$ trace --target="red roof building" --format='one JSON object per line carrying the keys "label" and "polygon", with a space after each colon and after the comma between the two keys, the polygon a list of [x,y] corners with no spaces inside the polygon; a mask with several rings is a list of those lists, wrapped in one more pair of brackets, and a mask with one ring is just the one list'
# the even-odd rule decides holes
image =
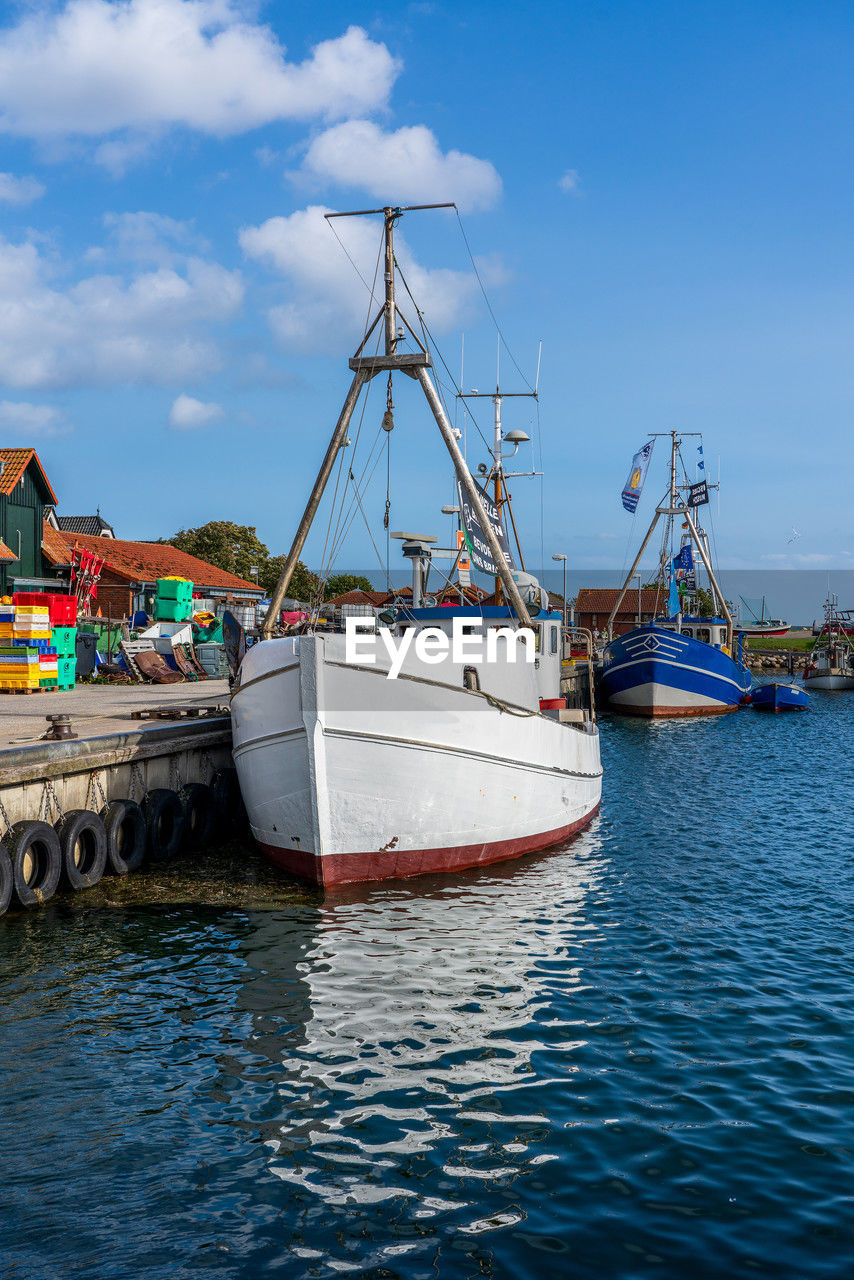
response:
{"label": "red roof building", "polygon": [[[638,625],[638,613],[642,622],[649,622],[666,607],[667,599],[666,592],[661,588],[643,587],[640,592],[640,600],[637,586],[630,586],[624,596],[614,622],[614,635],[625,634]],[[575,602],[575,625],[593,632],[604,630],[619,593],[619,588],[581,588]]]}
{"label": "red roof building", "polygon": [[264,593],[257,585],[207,563],[168,544],[141,542],[72,533],[55,529],[45,521],[43,530],[42,551],[45,560],[58,569],[70,566],[72,549],[77,546],[105,559],[98,587],[97,604],[105,615],[127,617],[137,609],[148,609],[158,579],[173,576],[189,579],[203,595],[250,601],[261,599]]}
{"label": "red roof building", "polygon": [[358,605],[373,608],[381,608],[387,601],[388,593],[384,591],[366,591],[362,589],[355,589],[332,598],[328,603],[335,607]]}

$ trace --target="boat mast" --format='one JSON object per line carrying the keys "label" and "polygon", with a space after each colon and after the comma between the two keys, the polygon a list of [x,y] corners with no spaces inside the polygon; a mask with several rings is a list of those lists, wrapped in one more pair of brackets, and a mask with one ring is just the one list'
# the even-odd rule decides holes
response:
{"label": "boat mast", "polygon": [[676,461],[678,444],[676,431],[671,431],[672,440],[671,453],[670,478],[670,505],[671,513],[668,517],[667,536],[670,546],[670,554],[672,557],[673,547],[672,531],[673,519],[672,511],[675,507],[676,499]]}
{"label": "boat mast", "polygon": [[[457,398],[465,402],[471,399],[488,398],[494,401],[494,431],[492,449],[492,465],[490,473],[492,477],[494,501],[499,512],[506,506],[520,558],[522,571],[525,570],[524,558],[512,509],[510,489],[506,482],[508,477],[533,476],[543,474],[536,471],[517,473],[506,473],[503,466],[502,447],[503,443],[512,443],[517,451],[521,442],[528,439],[527,435],[518,431],[509,433],[506,439],[503,434],[502,415],[502,403],[504,398],[527,398],[538,399],[538,390],[523,392],[501,392],[500,384],[497,380],[495,393],[480,392],[476,390],[458,393]],[[495,602],[500,605],[503,601],[502,588],[502,577],[495,576]],[[507,457],[515,457],[515,452]]]}
{"label": "boat mast", "polygon": [[[502,471],[501,448],[502,441],[501,424],[501,403],[502,399],[497,381],[494,399],[494,431],[493,454],[494,490],[494,501],[500,514],[502,506]],[[496,575],[494,587],[495,591],[495,602],[498,606],[503,603],[501,592],[501,579]]]}
{"label": "boat mast", "polygon": [[[670,562],[669,569],[672,584],[674,570],[672,561],[674,550],[673,527],[677,488],[676,481],[676,462],[678,447],[681,441],[677,440],[677,434],[675,430],[671,432],[672,440],[670,478],[670,512],[668,519],[666,543],[669,543],[668,557]],[[677,595],[678,604],[676,618],[677,630],[681,632],[682,620],[681,597]]]}
{"label": "boat mast", "polygon": [[[384,219],[385,265],[385,295],[383,303],[349,364],[354,376],[331,440],[272,597],[262,629],[262,638],[269,638],[275,625],[295,567],[301,553],[338,455],[347,437],[347,429],[363,386],[381,372],[401,371],[419,381],[464,490],[482,530],[508,599],[523,626],[532,626],[531,618],[503,555],[494,530],[486,514],[480,496],[428,371],[431,361],[428,352],[396,304],[393,232],[395,222],[404,212],[426,209],[456,207],[451,203],[352,211],[338,214],[325,214],[328,218],[382,214]],[[385,350],[382,355],[369,356],[364,354],[365,345],[382,317],[384,321]],[[415,353],[397,354],[398,320],[402,322],[418,349]]]}
{"label": "boat mast", "polygon": [[[662,569],[666,556],[666,548],[674,517],[681,516],[687,524],[708,575],[713,595],[717,595],[727,626],[727,648],[732,648],[734,625],[732,617],[712,568],[711,559],[700,533],[694,523],[687,502],[677,501],[676,464],[677,449],[682,439],[677,440],[677,432],[652,434],[670,434],[672,441],[669,494],[669,505],[657,507],[652,522],[618,595],[605,628],[606,637],[612,640],[614,620],[658,521],[661,516],[666,516],[668,521],[665,537],[665,551],[662,555]],[[682,433],[690,435],[698,435],[701,433]]]}

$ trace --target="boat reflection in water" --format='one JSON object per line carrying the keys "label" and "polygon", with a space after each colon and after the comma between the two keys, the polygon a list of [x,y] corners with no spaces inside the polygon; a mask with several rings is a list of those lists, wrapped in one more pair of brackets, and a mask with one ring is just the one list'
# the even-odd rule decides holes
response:
{"label": "boat reflection in water", "polygon": [[[473,1195],[471,1178],[482,1188],[496,1179],[506,1182],[554,1157],[543,1152],[551,1125],[542,1110],[544,1078],[570,1076],[574,1057],[587,1043],[583,1006],[585,986],[579,949],[600,939],[584,915],[585,898],[600,884],[602,861],[593,853],[595,829],[576,840],[569,852],[535,856],[524,865],[473,873],[464,884],[420,880],[417,887],[350,888],[287,921],[281,913],[258,916],[241,949],[249,969],[238,1003],[252,1015],[252,1032],[244,1047],[268,1066],[250,1073],[269,1097],[249,1107],[261,1115],[267,1170],[293,1187],[305,1228],[320,1207],[371,1206],[369,1234],[380,1247],[402,1239],[400,1217],[423,1223],[451,1212],[458,1230],[477,1233],[484,1214],[484,1194]],[[569,1023],[556,1014],[570,991],[580,998]],[[509,1207],[504,1226],[525,1215]],[[525,1090],[536,1083],[538,1102]]]}

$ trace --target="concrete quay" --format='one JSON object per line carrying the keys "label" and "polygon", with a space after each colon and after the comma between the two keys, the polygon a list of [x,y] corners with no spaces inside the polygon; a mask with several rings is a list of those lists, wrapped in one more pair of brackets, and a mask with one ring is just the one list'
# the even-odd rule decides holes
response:
{"label": "concrete quay", "polygon": [[[35,845],[22,850],[21,824],[45,823],[57,828],[62,845],[66,879],[75,887],[75,870],[86,852],[61,825],[68,815],[84,809],[84,821],[101,829],[89,839],[96,843],[104,838],[102,820],[113,800],[142,802],[152,850],[183,840],[190,806],[211,835],[217,828],[219,811],[239,803],[231,753],[231,726],[228,683],[224,680],[185,685],[81,686],[64,693],[0,696],[0,834],[11,855],[17,896],[22,905],[37,905],[58,888],[59,870],[50,870],[60,851],[48,847],[55,838],[41,826]],[[68,715],[74,738],[45,740],[49,726],[46,716]],[[180,719],[134,718],[134,712],[176,712],[183,709]],[[156,795],[157,812],[147,808]],[[106,831],[108,840],[124,839]],[[138,824],[144,816],[136,809]]]}

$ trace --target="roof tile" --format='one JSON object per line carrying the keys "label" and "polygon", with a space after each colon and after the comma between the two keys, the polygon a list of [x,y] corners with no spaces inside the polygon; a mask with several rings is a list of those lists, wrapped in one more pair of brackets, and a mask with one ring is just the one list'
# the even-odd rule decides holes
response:
{"label": "roof tile", "polygon": [[158,579],[172,575],[187,578],[199,587],[240,592],[247,591],[259,593],[257,585],[211,565],[168,544],[131,541],[70,533],[56,530],[45,523],[42,547],[45,556],[57,564],[69,563],[71,549],[76,545],[93,552],[104,559],[107,568],[133,582],[154,582]]}
{"label": "roof tile", "polygon": [[34,460],[52,500],[56,505],[57,499],[48,480],[41,463],[34,449],[0,449],[0,462],[4,463],[0,477],[0,493],[9,496],[25,472],[30,462]]}
{"label": "roof tile", "polygon": [[[575,603],[575,614],[609,614],[613,607],[620,588],[580,588]],[[643,587],[641,591],[641,613],[655,613],[666,604],[666,593],[662,588]],[[638,592],[636,587],[628,587],[622,602],[620,613],[636,615]]]}

